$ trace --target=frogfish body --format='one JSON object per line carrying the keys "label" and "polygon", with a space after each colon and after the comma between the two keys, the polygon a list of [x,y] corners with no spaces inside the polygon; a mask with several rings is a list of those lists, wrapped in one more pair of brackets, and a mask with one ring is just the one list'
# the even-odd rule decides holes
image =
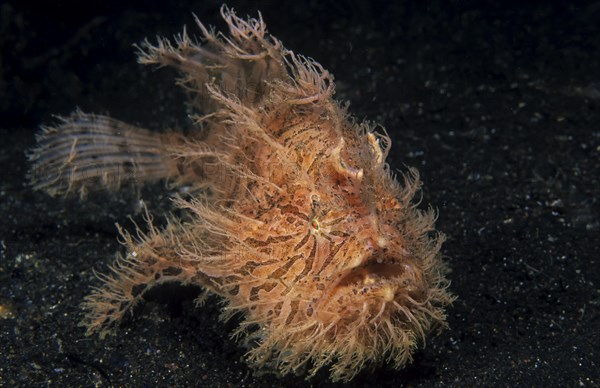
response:
{"label": "frogfish body", "polygon": [[155,46],[146,41],[139,49],[139,63],[174,67],[182,73],[180,84],[189,92],[193,123],[188,132],[153,132],[106,117],[77,112],[54,127],[43,129],[31,154],[31,185],[52,195],[84,194],[99,189],[112,189],[164,180],[180,192],[174,196],[174,205],[183,210],[181,218],[170,216],[165,228],[153,227],[150,216],[147,230],[131,234],[120,229],[127,251],[114,263],[112,275],[100,276],[103,283],[84,300],[86,333],[107,334],[157,284],[168,282],[196,285],[225,299],[223,319],[239,312],[243,318],[236,335],[249,349],[247,356],[249,364],[282,374],[306,372],[311,377],[322,367],[329,366],[332,380],[350,380],[364,367],[386,362],[399,369],[411,360],[415,348],[431,329],[445,326],[444,309],[454,298],[447,290],[446,267],[439,254],[444,235],[434,231],[434,212],[421,210],[411,201],[420,187],[417,171],[411,168],[399,183],[385,161],[392,145],[386,133],[365,123],[357,123],[335,99],[333,78],[319,63],[285,49],[279,40],[268,34],[262,18],[241,19],[224,6],[221,13],[229,28],[229,34],[216,34],[199,23],[203,40],[199,44],[184,32],[172,43],[162,38]]}

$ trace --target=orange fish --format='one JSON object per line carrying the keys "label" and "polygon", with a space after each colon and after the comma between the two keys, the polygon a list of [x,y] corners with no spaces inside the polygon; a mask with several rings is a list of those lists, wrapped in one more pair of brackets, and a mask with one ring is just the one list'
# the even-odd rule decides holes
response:
{"label": "orange fish", "polygon": [[235,334],[250,349],[246,357],[251,365],[280,373],[306,373],[312,377],[321,367],[329,366],[332,380],[350,380],[364,367],[389,361],[395,369],[403,367],[431,329],[445,327],[444,309],[454,298],[448,291],[447,268],[438,253],[445,237],[434,229],[435,212],[419,210],[412,200],[420,187],[418,172],[411,168],[399,183],[385,160],[392,146],[386,132],[356,121],[334,98],[334,79],[319,63],[286,49],[279,40],[267,33],[262,17],[244,20],[225,7],[220,11],[229,28],[229,34],[215,33],[198,22],[202,35],[200,44],[184,32],[172,42],[161,38],[155,46],[146,41],[139,48],[139,63],[174,67],[183,74],[178,83],[189,92],[194,125],[189,131],[156,133],[106,117],[77,112],[55,127],[43,129],[31,154],[31,185],[52,195],[78,194],[166,180],[177,192],[173,204],[184,212],[180,219],[170,215],[166,228],[156,228],[148,215],[148,231],[137,230],[134,235],[120,229],[127,251],[113,265],[111,274],[99,276],[103,283],[84,301],[86,333],[107,334],[157,283],[172,282],[198,286],[225,299],[223,320],[239,312],[244,319]]}

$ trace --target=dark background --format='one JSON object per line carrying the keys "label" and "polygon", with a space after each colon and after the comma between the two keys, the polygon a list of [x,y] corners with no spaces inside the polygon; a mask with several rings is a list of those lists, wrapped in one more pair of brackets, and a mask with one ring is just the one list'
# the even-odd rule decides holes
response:
{"label": "dark background", "polygon": [[[600,2],[525,2],[419,1],[330,2],[316,1],[230,1],[241,16],[261,11],[270,31],[292,50],[313,57],[336,76],[338,99],[350,101],[353,114],[384,124],[395,143],[388,161],[396,170],[417,166],[424,182],[423,202],[439,209],[438,228],[449,236],[443,250],[453,268],[451,289],[459,298],[448,311],[450,330],[428,339],[427,346],[416,353],[414,364],[399,372],[385,367],[362,373],[348,386],[600,386],[600,206]],[[104,273],[118,248],[115,221],[130,227],[129,215],[139,222],[139,198],[158,216],[169,211],[168,191],[159,185],[137,193],[94,196],[87,201],[52,199],[27,187],[25,151],[34,144],[34,134],[40,123],[52,124],[54,114],[67,115],[76,107],[154,129],[187,126],[183,95],[173,84],[172,72],[137,65],[132,44],[157,35],[173,36],[186,24],[194,32],[192,11],[204,22],[222,28],[217,1],[157,2],[153,5],[122,1],[90,2],[1,2],[0,6],[0,386],[90,385],[255,387],[328,385],[326,372],[307,382],[300,378],[253,374],[241,359],[245,351],[228,337],[237,322],[220,323],[218,301],[212,300],[201,310],[192,305],[198,290],[163,286],[113,338],[86,337],[77,324],[81,317],[78,305],[94,284],[93,269]]]}

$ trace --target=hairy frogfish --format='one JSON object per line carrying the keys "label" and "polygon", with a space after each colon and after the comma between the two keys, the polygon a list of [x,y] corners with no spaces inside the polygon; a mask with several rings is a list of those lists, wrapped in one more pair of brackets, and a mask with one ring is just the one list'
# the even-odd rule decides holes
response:
{"label": "hairy frogfish", "polygon": [[148,289],[168,281],[197,286],[224,299],[223,320],[237,314],[241,317],[236,337],[247,349],[247,363],[264,370],[313,376],[320,368],[329,367],[331,380],[351,380],[361,369],[387,363],[396,369],[404,366],[431,330],[446,327],[444,309],[455,299],[448,291],[447,268],[439,251],[445,236],[434,229],[435,211],[419,209],[413,199],[421,187],[417,171],[411,168],[398,179],[386,161],[392,144],[385,130],[356,120],[334,98],[333,76],[315,61],[286,49],[279,40],[267,33],[262,17],[242,19],[225,6],[221,12],[230,33],[217,33],[198,22],[201,39],[191,38],[185,31],[172,41],[161,39],[154,45],[146,41],[139,46],[139,63],[173,67],[182,74],[178,82],[189,94],[190,129],[156,132],[133,126],[108,117],[77,111],[53,127],[43,127],[29,156],[31,163],[30,180],[33,187],[53,195],[81,195],[94,191],[113,191],[163,180],[173,193],[173,206],[181,210],[159,228],[148,214],[148,226],[131,233],[119,228],[125,248],[112,267],[112,274],[99,276],[101,283],[83,302],[86,334],[113,332],[126,313],[143,300]]}

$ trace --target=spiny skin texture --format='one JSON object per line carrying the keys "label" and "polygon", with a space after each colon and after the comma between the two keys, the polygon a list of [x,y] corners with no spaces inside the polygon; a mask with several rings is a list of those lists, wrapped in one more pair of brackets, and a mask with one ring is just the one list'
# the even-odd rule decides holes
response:
{"label": "spiny skin texture", "polygon": [[194,43],[185,32],[173,44],[161,39],[155,47],[147,42],[140,49],[140,63],[175,67],[184,75],[179,83],[189,91],[196,127],[185,136],[175,132],[157,134],[107,118],[77,112],[56,128],[46,128],[38,138],[39,146],[29,155],[33,163],[31,178],[34,187],[54,194],[85,193],[102,187],[115,189],[126,183],[168,179],[174,187],[185,188],[188,194],[175,196],[175,205],[188,211],[183,219],[170,218],[167,226],[159,231],[148,216],[148,232],[137,231],[135,237],[121,230],[127,253],[114,264],[114,271],[86,300],[84,325],[89,333],[107,334],[152,286],[169,281],[197,285],[225,299],[224,320],[239,311],[244,319],[236,334],[249,347],[248,362],[283,374],[308,372],[309,377],[328,364],[333,380],[350,380],[364,367],[388,361],[398,369],[410,360],[417,345],[433,327],[445,327],[444,307],[454,299],[447,291],[446,268],[438,254],[444,235],[434,232],[434,211],[421,211],[411,202],[420,185],[416,170],[411,169],[399,184],[385,162],[391,143],[389,138],[369,125],[356,123],[333,98],[333,77],[316,62],[286,50],[277,39],[267,34],[262,19],[241,19],[224,6],[221,12],[230,29],[229,35],[215,34],[198,22],[203,34],[203,44]]}

